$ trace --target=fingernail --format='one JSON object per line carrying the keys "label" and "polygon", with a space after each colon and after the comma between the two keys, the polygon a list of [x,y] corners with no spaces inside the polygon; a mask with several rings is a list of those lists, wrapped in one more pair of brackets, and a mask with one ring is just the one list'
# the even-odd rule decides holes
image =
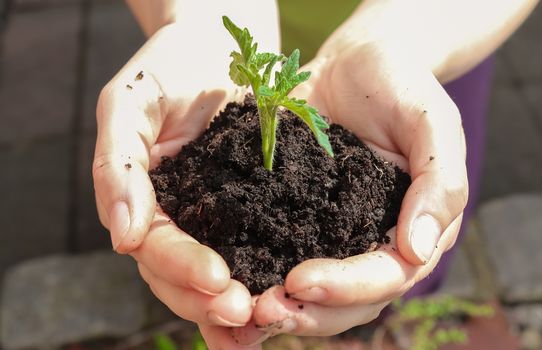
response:
{"label": "fingernail", "polygon": [[210,321],[216,325],[228,327],[241,327],[245,325],[244,323],[237,323],[226,320],[220,316],[214,311],[213,312],[212,310],[207,313],[207,317]]}
{"label": "fingernail", "polygon": [[290,318],[283,319],[285,320],[275,322],[266,326],[258,327],[256,327],[263,331],[264,331],[270,335],[275,335],[283,333],[289,333],[294,331],[297,327],[297,323],[294,319]]}
{"label": "fingernail", "polygon": [[126,236],[129,230],[130,226],[130,217],[128,205],[124,201],[120,201],[115,203],[111,210],[110,217],[110,228],[112,244],[114,250],[116,251],[123,240]]}
{"label": "fingernail", "polygon": [[431,259],[441,235],[441,229],[439,224],[431,215],[424,214],[416,218],[412,225],[410,236],[410,242],[414,252],[422,263],[425,264]]}
{"label": "fingernail", "polygon": [[328,295],[328,293],[326,289],[319,287],[312,287],[300,292],[291,295],[293,298],[305,301],[314,302],[321,302],[327,299]]}

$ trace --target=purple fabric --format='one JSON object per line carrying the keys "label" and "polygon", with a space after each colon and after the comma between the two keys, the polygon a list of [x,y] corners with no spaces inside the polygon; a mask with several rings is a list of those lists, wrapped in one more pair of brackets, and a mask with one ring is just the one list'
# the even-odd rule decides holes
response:
{"label": "purple fabric", "polygon": [[[457,244],[460,240],[465,227],[474,211],[479,193],[479,188],[481,176],[485,141],[485,121],[491,89],[491,81],[494,63],[494,58],[491,56],[462,77],[446,85],[445,89],[455,102],[461,113],[466,138],[467,150],[467,166],[469,185],[469,200],[465,210],[460,234]],[[424,295],[436,290],[441,284],[449,266],[450,260],[456,249],[452,249],[443,256],[437,267],[430,276],[420,282],[406,294],[405,298]]]}

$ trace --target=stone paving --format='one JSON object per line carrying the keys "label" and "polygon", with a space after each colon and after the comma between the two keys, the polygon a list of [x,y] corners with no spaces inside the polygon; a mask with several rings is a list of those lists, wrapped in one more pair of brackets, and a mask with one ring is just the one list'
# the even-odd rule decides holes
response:
{"label": "stone paving", "polygon": [[[21,267],[15,265],[28,259],[62,253],[81,253],[110,248],[108,236],[97,220],[90,172],[96,131],[94,111],[99,90],[144,42],[144,38],[122,0],[0,0],[0,162],[5,165],[0,175],[0,278],[13,275]],[[530,344],[542,343],[542,261],[538,253],[542,243],[542,132],[542,8],[540,5],[524,26],[497,52],[495,77],[487,129],[487,148],[478,214],[472,221],[453,263],[450,275],[444,286],[444,292],[470,297],[496,296],[506,305],[511,322],[529,337]],[[8,326],[4,318],[2,328],[4,336]],[[2,306],[1,315],[8,310]]]}

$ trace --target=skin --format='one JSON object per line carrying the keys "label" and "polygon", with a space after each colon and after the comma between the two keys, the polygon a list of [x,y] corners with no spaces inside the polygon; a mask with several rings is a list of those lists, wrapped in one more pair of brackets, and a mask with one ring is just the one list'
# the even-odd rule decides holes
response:
{"label": "skin", "polygon": [[[181,317],[202,324],[229,326],[241,326],[251,318],[251,297],[247,289],[239,283],[230,279],[230,272],[222,258],[211,249],[196,242],[192,237],[181,231],[157,208],[153,189],[147,174],[148,170],[158,164],[161,155],[174,155],[185,144],[200,134],[207,126],[209,121],[227,101],[242,97],[246,92],[235,87],[226,73],[228,66],[227,58],[235,45],[221,25],[222,8],[212,15],[195,9],[189,21],[168,24],[157,31],[115,77],[102,89],[97,108],[98,132],[93,171],[98,211],[102,223],[110,230],[113,247],[118,253],[129,253],[138,263],[142,276],[159,299]],[[261,32],[264,50],[278,50],[277,30],[269,33]],[[197,22],[211,27],[196,37],[185,35]],[[262,25],[272,28],[278,24],[268,19]],[[176,42],[183,50],[170,50],[171,42]],[[199,55],[186,55],[196,51]],[[240,17],[225,11],[234,18]],[[268,12],[275,10],[273,5]]]}
{"label": "skin", "polygon": [[[161,155],[174,155],[185,144],[199,135],[226,101],[240,99],[245,91],[234,87],[227,76],[228,55],[236,46],[221,25],[220,16],[226,14],[237,23],[250,28],[262,51],[278,52],[279,38],[275,4],[271,1],[258,2],[258,11],[250,1],[156,1],[150,10],[148,1],[130,0],[129,4],[150,39],[102,91],[97,108],[98,134],[93,172],[98,210],[102,222],[110,231],[114,249],[120,253],[129,253],[137,261],[141,274],[157,297],[181,317],[198,323],[210,349],[261,349],[260,343],[269,337],[281,333],[301,335],[331,335],[373,320],[389,301],[404,293],[433,270],[441,256],[456,240],[468,191],[465,164],[465,145],[459,112],[440,84],[464,73],[500,45],[526,17],[538,1],[495,1],[481,0],[474,5],[467,0],[418,1],[366,0],[324,44],[316,57],[303,70],[312,70],[311,81],[294,91],[295,96],[306,98],[324,114],[351,130],[383,156],[409,172],[414,180],[403,202],[398,224],[390,233],[393,242],[377,251],[342,260],[322,259],[309,260],[295,267],[288,275],[284,286],[273,287],[258,297],[251,297],[246,288],[229,277],[229,270],[221,257],[180,230],[157,208],[147,171],[157,164]],[[463,23],[460,29],[453,23]]]}

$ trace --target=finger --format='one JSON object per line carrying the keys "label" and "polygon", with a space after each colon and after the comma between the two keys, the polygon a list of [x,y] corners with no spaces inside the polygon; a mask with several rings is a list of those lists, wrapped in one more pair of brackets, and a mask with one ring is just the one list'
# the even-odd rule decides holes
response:
{"label": "finger", "polygon": [[209,350],[261,350],[262,348],[260,344],[250,345],[241,345],[233,338],[231,333],[231,329],[223,327],[200,324],[198,326],[203,337]]}
{"label": "finger", "polygon": [[150,146],[155,143],[162,122],[162,116],[166,114],[160,87],[149,73],[136,70],[128,67],[103,89],[98,102],[97,111],[98,134],[93,167],[94,185],[101,211],[107,213],[106,227],[110,230],[113,248],[120,253],[128,253],[141,243],[153,217],[155,206],[155,199],[152,185],[148,176]]}
{"label": "finger", "polygon": [[179,287],[192,288],[204,293],[214,295],[221,293],[230,285],[230,270],[221,256],[209,247],[200,244],[193,238],[182,231],[167,218],[164,213],[158,212],[149,232],[140,247],[130,254],[140,263],[144,265],[154,274],[171,284]]}
{"label": "finger", "polygon": [[312,302],[328,306],[344,306],[360,304],[373,304],[393,299],[405,293],[416,283],[427,276],[435,267],[442,254],[451,243],[459,230],[461,218],[457,218],[442,235],[441,242],[437,245],[436,252],[428,263],[422,266],[413,265],[406,261],[395,247],[396,240],[395,229],[389,231],[391,242],[376,251],[355,256],[343,260],[327,259],[316,259],[308,260],[295,267],[287,276],[285,282],[285,287],[288,293],[296,299]]}
{"label": "finger", "polygon": [[401,136],[397,135],[402,151],[409,160],[410,170],[413,181],[403,200],[397,226],[398,248],[405,259],[412,264],[425,264],[430,260],[442,233],[462,212],[466,205],[468,196],[468,185],[465,161],[465,147],[464,136],[459,113],[456,107],[435,79],[432,80],[430,103],[421,103],[419,99],[411,98],[398,107],[405,115],[399,119]]}
{"label": "finger", "polygon": [[248,322],[251,316],[251,296],[247,289],[238,281],[232,280],[224,292],[215,296],[208,295],[192,289],[173,286],[154,274],[142,264],[137,264],[142,277],[149,285],[153,293],[178,316],[184,319],[199,323],[229,327],[238,327],[242,326]]}
{"label": "finger", "polygon": [[299,301],[287,296],[284,287],[277,286],[268,290],[261,295],[253,312],[253,320],[261,334],[256,333],[250,329],[250,325],[232,330],[236,339],[243,344],[252,342],[257,337],[263,338],[285,333],[302,336],[328,336],[340,333],[358,325],[367,323],[375,319],[388,302],[374,304],[343,307],[329,307],[307,302]]}

